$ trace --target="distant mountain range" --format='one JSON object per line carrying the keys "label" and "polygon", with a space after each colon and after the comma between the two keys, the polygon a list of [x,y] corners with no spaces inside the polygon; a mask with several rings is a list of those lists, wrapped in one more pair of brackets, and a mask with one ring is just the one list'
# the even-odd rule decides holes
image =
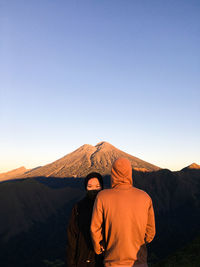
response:
{"label": "distant mountain range", "polygon": [[28,171],[25,167],[21,167],[16,169],[15,169],[8,172],[2,173],[0,173],[0,182],[2,181],[9,180],[14,179],[12,178],[18,177],[24,174],[24,173]]}
{"label": "distant mountain range", "polygon": [[[91,171],[97,171],[104,175],[110,175],[112,165],[115,160],[120,157],[124,157],[130,160],[133,169],[137,171],[148,172],[157,171],[161,169],[159,167],[144,161],[138,158],[126,153],[122,151],[110,144],[106,142],[101,142],[94,146],[87,144],[83,145],[73,152],[47,165],[28,170],[24,167],[19,168],[8,172],[0,174],[0,181],[3,181],[18,178],[43,177],[56,177],[60,178],[71,177],[77,178],[84,177]],[[200,169],[200,165],[194,163],[184,169],[190,168],[191,169]]]}
{"label": "distant mountain range", "polygon": [[106,142],[101,142],[94,146],[86,144],[82,146],[73,152],[68,154],[60,159],[59,159],[54,162],[41,167],[36,168],[29,170],[23,167],[7,173],[0,174],[0,181],[1,181],[13,178],[18,178],[37,177],[41,176],[46,177],[57,177],[61,178],[68,177],[85,177],[89,172],[93,171],[97,171],[104,175],[109,175],[111,171],[111,167],[113,163],[117,158],[122,157],[129,159],[132,165],[133,169],[146,172],[151,171],[156,171],[160,169],[160,168],[154,165],[144,161],[136,157],[130,155],[118,149],[112,145]]}

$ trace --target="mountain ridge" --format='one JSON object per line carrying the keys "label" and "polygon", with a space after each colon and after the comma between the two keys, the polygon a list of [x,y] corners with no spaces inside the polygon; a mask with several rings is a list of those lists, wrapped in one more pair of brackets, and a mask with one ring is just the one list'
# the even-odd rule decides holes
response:
{"label": "mountain ridge", "polygon": [[[40,177],[55,177],[59,178],[74,177],[72,178],[84,177],[90,172],[95,171],[99,172],[103,175],[110,175],[112,165],[115,160],[120,157],[124,157],[130,160],[133,170],[141,172],[152,172],[162,170],[161,168],[138,158],[127,153],[117,148],[111,144],[105,141],[101,141],[94,146],[89,144],[85,144],[81,146],[75,150],[56,160],[48,164],[31,169],[27,169],[23,167],[10,171],[6,173],[0,174],[0,182],[6,180],[25,178]],[[194,170],[200,169],[200,165],[194,163],[182,169],[181,171]]]}
{"label": "mountain ridge", "polygon": [[18,178],[22,178],[37,177],[41,176],[46,177],[58,177],[62,178],[67,177],[85,177],[89,172],[96,171],[100,172],[103,175],[110,175],[111,168],[113,163],[116,159],[120,157],[124,157],[130,160],[133,169],[144,172],[155,171],[159,170],[161,168],[122,151],[111,144],[105,141],[101,141],[94,146],[89,144],[85,144],[80,147],[57,160],[43,166],[28,170],[27,170],[22,173],[13,176],[13,179]]}
{"label": "mountain ridge", "polygon": [[103,141],[104,142],[100,142],[94,146],[87,144],[85,144],[74,151],[57,160],[38,169],[34,171],[30,171],[29,173],[22,175],[23,178],[40,176],[51,177],[58,177],[62,178],[67,177],[85,177],[89,172],[93,171],[97,171],[104,175],[109,175],[111,170],[112,165],[115,160],[120,157],[125,157],[130,160],[133,169],[136,168],[139,170],[148,171],[156,171],[160,169],[159,167],[149,163],[131,155],[120,150],[107,142]]}
{"label": "mountain ridge", "polygon": [[193,163],[188,166],[182,169],[181,171],[195,170],[200,170],[200,165],[197,164],[197,163]]}
{"label": "mountain ridge", "polygon": [[0,182],[3,181],[13,179],[13,177],[15,177],[20,176],[29,171],[29,169],[27,169],[23,166],[9,171],[7,172],[0,173]]}

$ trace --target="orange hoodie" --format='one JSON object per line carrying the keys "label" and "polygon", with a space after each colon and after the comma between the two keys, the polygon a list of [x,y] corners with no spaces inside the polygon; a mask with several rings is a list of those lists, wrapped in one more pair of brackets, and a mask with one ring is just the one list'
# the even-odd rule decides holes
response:
{"label": "orange hoodie", "polygon": [[136,266],[140,264],[147,264],[147,259],[146,244],[152,241],[155,235],[155,225],[154,212],[151,198],[147,193],[132,186],[132,168],[130,162],[124,158],[120,158],[114,162],[111,173],[111,181],[112,189],[105,189],[98,194],[94,205],[91,226],[91,234],[93,241],[94,249],[97,254],[101,254],[101,248],[100,243],[105,242],[105,260],[104,262],[105,266]]}

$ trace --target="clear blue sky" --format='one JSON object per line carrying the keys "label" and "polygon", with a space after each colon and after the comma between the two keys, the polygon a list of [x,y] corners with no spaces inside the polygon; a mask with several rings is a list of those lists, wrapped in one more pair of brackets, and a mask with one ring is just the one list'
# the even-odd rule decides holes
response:
{"label": "clear blue sky", "polygon": [[124,151],[163,168],[178,170],[194,162],[200,164],[200,0],[174,0],[165,1],[157,0],[101,0],[85,1],[65,0],[3,0],[0,4],[0,29],[1,33],[0,62],[0,172],[23,166],[30,168],[49,163],[65,155],[86,143],[94,145],[100,141],[107,141]]}

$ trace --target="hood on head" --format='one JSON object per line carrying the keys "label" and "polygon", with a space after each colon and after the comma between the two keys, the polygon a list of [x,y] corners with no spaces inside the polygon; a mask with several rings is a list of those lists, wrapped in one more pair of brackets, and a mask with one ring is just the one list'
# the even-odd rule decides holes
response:
{"label": "hood on head", "polygon": [[111,172],[111,184],[112,188],[118,185],[123,184],[133,184],[132,179],[132,168],[131,164],[129,160],[125,158],[118,158],[113,164]]}

